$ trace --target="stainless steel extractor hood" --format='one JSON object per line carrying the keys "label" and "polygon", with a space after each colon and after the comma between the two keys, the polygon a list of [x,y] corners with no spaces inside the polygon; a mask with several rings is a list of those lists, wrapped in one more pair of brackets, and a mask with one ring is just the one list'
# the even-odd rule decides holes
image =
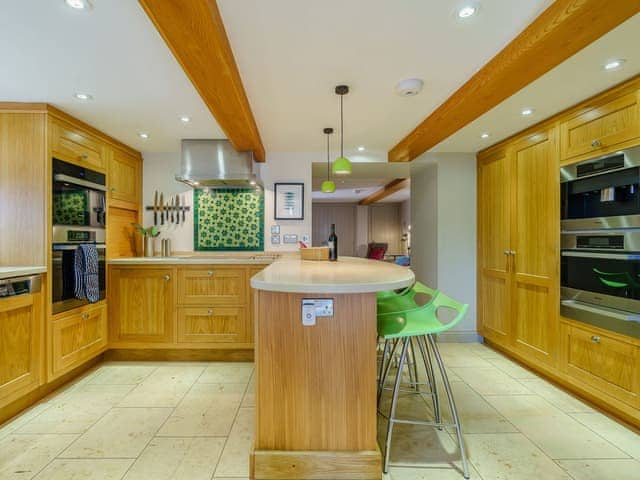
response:
{"label": "stainless steel extractor hood", "polygon": [[253,174],[253,152],[237,152],[228,140],[220,139],[213,140],[209,139],[183,139],[181,147],[181,172],[174,178],[194,188],[204,187],[217,188],[250,188],[260,184],[259,179]]}

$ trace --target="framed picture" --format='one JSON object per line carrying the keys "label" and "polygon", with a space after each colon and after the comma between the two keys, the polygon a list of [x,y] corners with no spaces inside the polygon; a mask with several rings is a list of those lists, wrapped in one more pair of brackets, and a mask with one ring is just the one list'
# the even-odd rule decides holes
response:
{"label": "framed picture", "polygon": [[304,183],[274,183],[274,193],[275,203],[274,218],[277,220],[304,220]]}

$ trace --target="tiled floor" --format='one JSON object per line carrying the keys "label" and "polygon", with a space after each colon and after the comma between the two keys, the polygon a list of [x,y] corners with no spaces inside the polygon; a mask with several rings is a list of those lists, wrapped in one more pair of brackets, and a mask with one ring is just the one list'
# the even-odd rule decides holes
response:
{"label": "tiled floor", "polygon": [[[244,479],[248,477],[248,453],[252,442],[254,406],[253,368],[252,364],[192,363],[123,363],[105,363],[0,428],[0,479],[74,480],[89,479],[112,480]],[[440,344],[462,418],[473,479],[494,480],[623,480],[640,479],[640,436],[492,350],[480,344]],[[400,425],[395,432],[391,457],[395,465],[386,478],[396,480],[461,480],[460,465],[454,431]],[[429,416],[429,400],[409,394],[400,400],[400,412],[412,417]],[[386,426],[381,419],[381,434]]]}

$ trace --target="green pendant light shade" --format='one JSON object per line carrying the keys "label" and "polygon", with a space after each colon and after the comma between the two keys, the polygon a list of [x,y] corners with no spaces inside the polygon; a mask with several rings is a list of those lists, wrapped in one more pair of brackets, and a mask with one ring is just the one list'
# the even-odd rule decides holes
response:
{"label": "green pendant light shade", "polygon": [[345,85],[338,85],[335,89],[335,93],[340,96],[340,148],[341,146],[340,156],[334,161],[332,170],[335,175],[346,175],[351,174],[352,170],[351,162],[344,155],[343,147],[344,141],[344,136],[343,127],[344,123],[343,118],[343,98],[349,91],[349,87]]}
{"label": "green pendant light shade", "polygon": [[321,183],[321,191],[324,193],[331,193],[335,192],[336,188],[335,182],[330,179],[330,136],[333,132],[333,128],[324,128],[323,132],[326,134],[327,138],[327,179]]}

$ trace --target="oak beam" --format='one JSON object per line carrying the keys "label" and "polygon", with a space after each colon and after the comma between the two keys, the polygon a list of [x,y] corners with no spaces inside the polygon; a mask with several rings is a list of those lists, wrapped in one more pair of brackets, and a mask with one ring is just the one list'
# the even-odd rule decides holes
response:
{"label": "oak beam", "polygon": [[393,180],[375,192],[364,198],[365,199],[360,200],[359,205],[368,205],[379,201],[391,195],[396,192],[401,190],[409,186],[410,179],[406,178],[399,178]]}

